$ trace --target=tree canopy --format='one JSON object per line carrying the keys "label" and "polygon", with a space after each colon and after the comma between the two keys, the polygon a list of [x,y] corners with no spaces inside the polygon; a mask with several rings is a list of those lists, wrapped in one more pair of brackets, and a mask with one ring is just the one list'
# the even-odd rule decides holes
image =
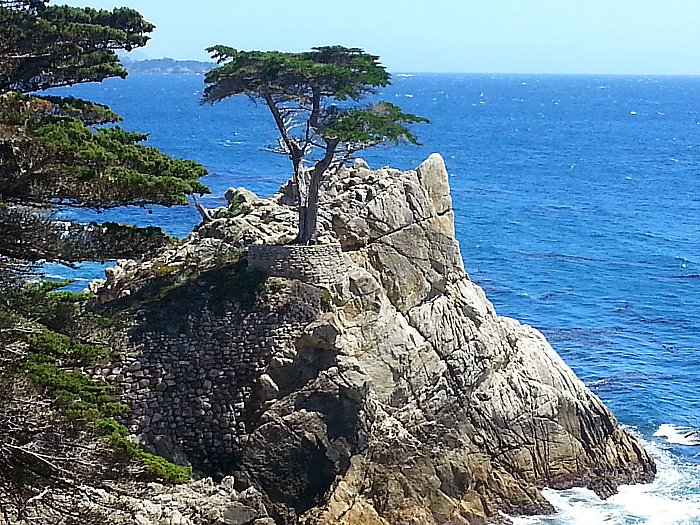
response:
{"label": "tree canopy", "polygon": [[364,98],[390,83],[390,76],[376,55],[368,54],[361,49],[338,46],[315,47],[311,51],[296,53],[245,51],[219,45],[207,49],[221,65],[207,74],[204,81],[210,85],[205,89],[203,101],[213,103],[232,96],[243,95],[264,101],[271,113],[280,135],[278,146],[272,149],[289,157],[293,164],[295,180],[300,190],[299,236],[295,242],[310,243],[315,232],[320,184],[327,174],[340,166],[358,152],[386,141],[418,144],[416,139],[405,125],[428,121],[424,118],[403,112],[399,107],[385,101],[363,106],[358,105]]}
{"label": "tree canopy", "polygon": [[[0,380],[3,386],[0,402],[0,509],[6,521],[24,521],[28,504],[44,499],[55,485],[83,487],[89,478],[98,481],[104,471],[84,461],[88,449],[75,441],[86,429],[105,436],[117,453],[144,463],[152,473],[172,481],[186,481],[190,471],[147,453],[126,437],[129,431],[110,418],[128,409],[109,394],[110,385],[81,373],[78,369],[113,356],[114,320],[95,313],[88,305],[96,298],[91,294],[55,291],[70,281],[36,283],[34,264],[43,261],[71,262],[140,256],[172,240],[157,227],[139,228],[122,224],[88,224],[55,220],[55,206],[110,208],[125,205],[186,205],[188,195],[210,191],[198,179],[207,171],[194,161],[174,159],[141,144],[148,136],[114,126],[121,118],[105,106],[84,100],[30,94],[26,92],[126,75],[114,50],[127,50],[144,45],[153,26],[128,7],[107,11],[63,6],[50,7],[43,0],[0,0]],[[70,515],[84,523],[85,519],[64,499],[43,500],[41,504],[57,520]],[[70,472],[79,452],[83,475]],[[49,452],[52,462],[40,458],[30,450]]]}
{"label": "tree canopy", "polygon": [[115,76],[125,78],[127,74],[114,50],[131,50],[145,45],[149,38],[146,34],[152,32],[155,26],[144,20],[141,14],[129,8],[119,8],[112,11],[72,7],[64,5],[48,6],[46,1],[29,0],[21,1],[1,0],[0,8],[0,92],[11,90],[25,92],[84,82],[100,81]]}
{"label": "tree canopy", "polygon": [[207,172],[195,161],[174,159],[154,149],[140,144],[148,135],[123,130],[119,126],[95,129],[89,126],[118,122],[121,118],[105,106],[73,98],[39,97],[9,92],[0,96],[0,200],[17,204],[40,206],[51,206],[59,203],[79,207],[108,208],[126,205],[157,204],[166,205],[187,204],[187,194],[209,192],[197,179]]}
{"label": "tree canopy", "polygon": [[195,161],[175,159],[142,144],[148,135],[124,130],[114,125],[122,119],[106,106],[79,99],[33,95],[26,92],[126,75],[115,52],[144,46],[154,26],[133,10],[121,7],[112,11],[49,5],[42,0],[0,0],[0,233],[0,282],[8,268],[23,268],[23,263],[42,260],[65,262],[105,259],[137,254],[147,246],[162,243],[168,236],[146,229],[122,228],[60,223],[52,221],[51,210],[57,205],[100,209],[128,205],[187,205],[187,195],[210,192],[198,179],[208,172]]}

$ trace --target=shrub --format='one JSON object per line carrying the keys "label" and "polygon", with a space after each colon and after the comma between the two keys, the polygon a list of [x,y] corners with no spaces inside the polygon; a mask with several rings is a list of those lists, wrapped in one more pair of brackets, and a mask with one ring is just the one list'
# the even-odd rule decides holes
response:
{"label": "shrub", "polygon": [[96,421],[94,425],[97,430],[107,439],[116,451],[130,458],[144,463],[147,467],[149,472],[162,479],[176,483],[184,483],[190,480],[192,467],[182,467],[169,462],[164,458],[143,451],[138,444],[128,438],[129,432],[127,428],[112,419],[102,419]]}

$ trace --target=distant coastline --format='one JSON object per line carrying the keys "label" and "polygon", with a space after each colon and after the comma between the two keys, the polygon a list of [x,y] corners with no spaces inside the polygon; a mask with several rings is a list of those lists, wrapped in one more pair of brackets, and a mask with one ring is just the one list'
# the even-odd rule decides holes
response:
{"label": "distant coastline", "polygon": [[127,57],[121,57],[122,64],[130,74],[166,74],[189,75],[203,75],[215,67],[217,63],[192,60],[175,60],[171,58],[167,58],[140,60],[132,60]]}

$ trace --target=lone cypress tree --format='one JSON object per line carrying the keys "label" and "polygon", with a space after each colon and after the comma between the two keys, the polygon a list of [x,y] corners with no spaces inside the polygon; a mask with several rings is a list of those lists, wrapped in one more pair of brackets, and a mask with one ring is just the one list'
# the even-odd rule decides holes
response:
{"label": "lone cypress tree", "polygon": [[404,125],[428,120],[405,112],[386,101],[354,108],[352,102],[358,103],[377,89],[389,85],[390,77],[377,56],[366,53],[362,49],[337,46],[317,47],[308,52],[296,53],[242,51],[224,46],[215,46],[207,49],[222,66],[212,70],[204,78],[209,85],[205,90],[203,101],[212,103],[241,93],[263,101],[271,112],[280,137],[276,151],[289,157],[293,164],[295,181],[300,192],[299,233],[295,243],[311,244],[316,228],[320,185],[326,176],[362,150],[387,141],[417,143],[416,139]]}
{"label": "lone cypress tree", "polygon": [[148,135],[126,131],[118,127],[100,128],[96,126],[118,122],[121,118],[105,106],[78,99],[30,95],[24,93],[60,86],[126,76],[115,51],[131,49],[145,45],[154,26],[133,9],[121,8],[110,11],[64,6],[49,6],[42,0],[0,0],[0,286],[11,284],[7,271],[27,268],[26,263],[42,260],[68,262],[105,259],[136,254],[168,238],[159,230],[59,223],[52,220],[51,211],[57,205],[94,208],[155,204],[168,206],[187,203],[187,195],[210,192],[198,179],[208,172],[195,161],[173,159],[141,143]]}

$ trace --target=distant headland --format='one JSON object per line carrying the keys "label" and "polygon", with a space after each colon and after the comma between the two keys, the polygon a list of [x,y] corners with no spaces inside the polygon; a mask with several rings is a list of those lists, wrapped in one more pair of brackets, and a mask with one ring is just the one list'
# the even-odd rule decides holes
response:
{"label": "distant headland", "polygon": [[139,60],[133,60],[122,55],[121,60],[123,65],[130,74],[167,74],[190,75],[202,75],[206,73],[216,66],[217,63],[192,60],[177,60],[170,58],[166,58]]}

